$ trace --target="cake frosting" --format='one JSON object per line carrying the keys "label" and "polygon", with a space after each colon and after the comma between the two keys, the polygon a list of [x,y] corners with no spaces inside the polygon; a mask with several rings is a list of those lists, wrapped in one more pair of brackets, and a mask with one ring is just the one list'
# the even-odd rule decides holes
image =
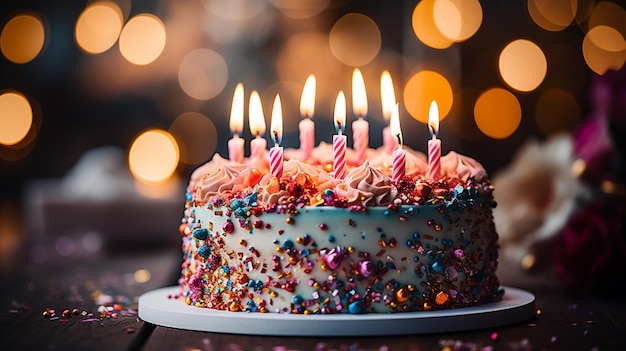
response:
{"label": "cake frosting", "polygon": [[298,150],[285,150],[286,159],[280,179],[262,169],[249,168],[250,162],[237,163],[215,155],[213,159],[193,172],[187,190],[184,214],[180,229],[184,259],[181,270],[179,298],[190,305],[218,310],[310,314],[411,312],[466,307],[497,301],[502,295],[497,276],[498,238],[493,221],[493,189],[483,167],[470,157],[451,152],[441,158],[442,178],[436,181],[427,178],[428,169],[425,154],[407,148],[407,174],[399,183],[391,180],[391,155],[371,149],[365,154],[368,160],[359,165],[349,165],[344,179],[335,179],[332,174],[332,151],[323,143],[314,149],[308,164],[297,160]]}

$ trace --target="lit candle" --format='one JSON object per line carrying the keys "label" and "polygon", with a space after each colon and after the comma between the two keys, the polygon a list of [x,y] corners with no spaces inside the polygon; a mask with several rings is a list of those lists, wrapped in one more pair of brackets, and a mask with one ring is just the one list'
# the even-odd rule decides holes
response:
{"label": "lit candle", "polygon": [[267,141],[262,137],[265,132],[266,128],[262,106],[260,97],[257,91],[252,91],[250,96],[249,107],[249,124],[251,133],[256,136],[250,142],[250,156],[253,166],[259,164],[267,147]]}
{"label": "lit candle", "polygon": [[406,171],[406,152],[403,148],[403,142],[401,129],[399,119],[399,108],[397,103],[396,103],[390,117],[390,132],[397,140],[398,145],[396,150],[393,151],[392,179],[393,182],[398,182],[404,178]]}
{"label": "lit candle", "polygon": [[315,105],[316,80],[314,75],[309,75],[305,83],[302,93],[300,104],[300,113],[302,118],[299,124],[300,144],[301,157],[302,161],[306,161],[310,158],[311,152],[315,143],[315,136],[314,123],[312,119]]}
{"label": "lit candle", "polygon": [[[380,85],[381,93],[382,113],[385,121],[389,122],[392,112],[395,107],[396,103],[395,93],[391,76],[389,72],[385,70],[381,76],[381,83]],[[396,150],[398,146],[398,141],[392,134],[390,131],[389,124],[383,128],[383,151],[388,154],[390,154]]]}
{"label": "lit candle", "polygon": [[346,172],[345,168],[347,141],[346,137],[343,133],[345,128],[346,114],[346,102],[344,92],[340,91],[336,99],[334,111],[334,123],[337,134],[333,136],[333,161],[334,177],[338,179],[343,179]]}
{"label": "lit candle", "polygon": [[230,121],[230,128],[233,133],[233,137],[228,142],[229,159],[232,161],[242,163],[244,156],[244,140],[239,135],[243,128],[244,118],[244,88],[242,83],[238,83],[235,89],[231,108]]}
{"label": "lit candle", "polygon": [[429,176],[431,180],[439,180],[440,176],[441,139],[438,139],[439,125],[439,114],[437,102],[432,101],[430,105],[428,123],[429,131],[431,139],[428,142],[428,154]]}
{"label": "lit candle", "polygon": [[369,125],[365,118],[367,114],[368,110],[366,91],[363,77],[359,69],[357,68],[353,71],[352,84],[352,90],[353,112],[358,118],[352,123],[353,139],[353,148],[355,152],[355,160],[351,160],[358,164],[362,163],[369,143]]}
{"label": "lit candle", "polygon": [[275,146],[269,150],[270,170],[271,174],[278,178],[282,177],[283,169],[283,147],[280,146],[282,138],[283,120],[280,96],[277,94],[274,101],[271,119],[271,136]]}

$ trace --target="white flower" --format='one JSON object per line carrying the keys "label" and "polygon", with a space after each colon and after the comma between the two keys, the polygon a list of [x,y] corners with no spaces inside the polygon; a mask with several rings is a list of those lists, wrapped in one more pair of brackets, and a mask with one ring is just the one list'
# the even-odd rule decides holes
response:
{"label": "white flower", "polygon": [[494,221],[500,237],[501,251],[500,257],[510,263],[519,264],[532,245],[551,237],[561,229],[574,209],[578,198],[582,195],[584,189],[572,172],[572,166],[574,162],[573,141],[570,135],[559,135],[549,139],[542,143],[535,140],[529,141],[520,149],[510,165],[493,177],[494,197],[498,204],[494,211]]}

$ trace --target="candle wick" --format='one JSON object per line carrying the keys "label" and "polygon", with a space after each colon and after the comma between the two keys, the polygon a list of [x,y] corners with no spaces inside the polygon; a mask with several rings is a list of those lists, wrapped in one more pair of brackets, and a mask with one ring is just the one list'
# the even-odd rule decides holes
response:
{"label": "candle wick", "polygon": [[277,131],[273,131],[274,136],[274,140],[275,146],[278,146],[279,142],[278,144],[278,133]]}
{"label": "candle wick", "polygon": [[336,121],[338,130],[338,134],[341,135],[342,135],[342,125],[340,121]]}
{"label": "candle wick", "polygon": [[395,135],[398,141],[398,143],[400,146],[401,148],[403,144],[403,142],[402,137],[400,133],[399,133]]}

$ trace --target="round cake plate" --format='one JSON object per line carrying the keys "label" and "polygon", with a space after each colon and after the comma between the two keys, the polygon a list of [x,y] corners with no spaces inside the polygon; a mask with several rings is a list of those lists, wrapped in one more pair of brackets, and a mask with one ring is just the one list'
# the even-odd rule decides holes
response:
{"label": "round cake plate", "polygon": [[144,321],[161,326],[188,330],[235,334],[277,336],[372,336],[420,334],[481,329],[512,324],[528,320],[536,314],[534,294],[526,291],[504,286],[505,292],[502,301],[479,306],[437,311],[428,311],[397,313],[343,314],[321,315],[234,312],[213,310],[188,305],[182,301],[171,297],[179,293],[179,286],[173,286],[150,291],[140,296],[138,303],[138,314]]}

